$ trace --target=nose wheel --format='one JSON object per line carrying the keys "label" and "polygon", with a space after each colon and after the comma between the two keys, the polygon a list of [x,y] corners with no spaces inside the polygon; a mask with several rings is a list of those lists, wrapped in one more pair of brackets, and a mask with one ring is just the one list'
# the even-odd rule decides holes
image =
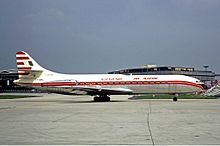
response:
{"label": "nose wheel", "polygon": [[98,96],[96,96],[93,98],[94,102],[110,102],[110,97],[106,95],[101,95],[103,96],[100,95]]}

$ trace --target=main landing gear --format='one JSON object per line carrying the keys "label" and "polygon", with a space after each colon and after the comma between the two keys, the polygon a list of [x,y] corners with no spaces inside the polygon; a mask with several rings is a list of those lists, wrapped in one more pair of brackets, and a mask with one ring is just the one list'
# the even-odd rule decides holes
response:
{"label": "main landing gear", "polygon": [[93,100],[95,101],[93,102],[110,102],[110,97],[106,95],[97,95],[99,96],[95,96]]}
{"label": "main landing gear", "polygon": [[175,103],[178,99],[177,96],[178,98],[178,94],[174,94],[173,100]]}

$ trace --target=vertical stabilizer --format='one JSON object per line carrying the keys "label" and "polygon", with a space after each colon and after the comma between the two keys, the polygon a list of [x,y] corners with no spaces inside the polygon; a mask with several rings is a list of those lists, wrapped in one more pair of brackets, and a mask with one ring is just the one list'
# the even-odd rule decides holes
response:
{"label": "vertical stabilizer", "polygon": [[16,58],[18,73],[19,79],[26,78],[35,78],[37,77],[45,71],[47,70],[45,69],[38,64],[32,57],[25,52],[24,51],[20,51],[16,53]]}

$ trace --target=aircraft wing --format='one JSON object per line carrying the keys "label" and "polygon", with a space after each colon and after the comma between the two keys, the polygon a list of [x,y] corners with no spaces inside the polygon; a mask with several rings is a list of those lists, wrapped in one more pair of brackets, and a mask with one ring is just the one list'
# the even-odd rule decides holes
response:
{"label": "aircraft wing", "polygon": [[77,95],[77,91],[79,93],[85,92],[90,95],[98,95],[102,94],[113,95],[118,94],[116,95],[123,94],[131,94],[133,91],[129,89],[125,88],[110,88],[98,86],[91,87],[89,86],[76,86],[71,88],[73,89],[72,93],[76,93]]}

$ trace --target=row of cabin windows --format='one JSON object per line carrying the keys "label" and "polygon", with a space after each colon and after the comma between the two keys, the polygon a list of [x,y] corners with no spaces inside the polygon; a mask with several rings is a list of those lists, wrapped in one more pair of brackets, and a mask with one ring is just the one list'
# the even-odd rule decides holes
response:
{"label": "row of cabin windows", "polygon": [[133,85],[140,84],[138,85],[145,84],[171,84],[175,82],[160,81],[127,81],[123,82],[123,81],[121,82],[81,82],[77,84],[80,85]]}

